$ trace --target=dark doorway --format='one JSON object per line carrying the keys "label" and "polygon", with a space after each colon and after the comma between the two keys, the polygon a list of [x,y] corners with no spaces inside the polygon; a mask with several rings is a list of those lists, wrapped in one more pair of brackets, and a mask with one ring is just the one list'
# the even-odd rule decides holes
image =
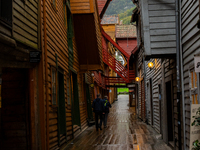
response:
{"label": "dark doorway", "polygon": [[79,104],[79,100],[78,85],[77,78],[77,74],[76,74],[73,72],[71,72],[71,88],[72,86],[71,90],[72,94],[71,93],[72,97],[72,108],[73,122],[72,120],[73,124],[74,125],[80,126],[81,125],[80,118],[80,113]]}
{"label": "dark doorway", "polygon": [[58,110],[59,128],[59,133],[61,137],[64,134],[66,134],[66,117],[65,102],[64,87],[64,77],[63,73],[59,72],[58,73],[58,102],[59,106]]}
{"label": "dark doorway", "polygon": [[166,83],[166,92],[167,108],[167,119],[168,135],[168,141],[170,144],[170,141],[173,141],[173,116],[172,101],[172,92],[171,81],[167,82]]}
{"label": "dark doorway", "polygon": [[152,79],[149,79],[149,83],[150,85],[149,87],[150,93],[149,92],[150,96],[151,110],[151,124],[153,127],[154,123],[154,116],[153,109],[154,111],[153,106],[153,99],[152,86]]}
{"label": "dark doorway", "polygon": [[159,111],[160,125],[160,132],[162,135],[162,110],[161,112],[162,104],[161,106],[162,95],[161,84],[158,85],[159,90],[158,88],[159,92]]}
{"label": "dark doorway", "polygon": [[30,149],[30,111],[29,113],[30,108],[29,104],[28,77],[28,70],[26,69],[21,69],[3,68],[2,71],[2,91],[1,96],[2,99],[1,116],[0,143],[0,149],[10,150],[17,149]]}
{"label": "dark doorway", "polygon": [[90,93],[89,89],[89,85],[87,83],[86,85],[86,92],[87,106],[88,120],[89,121],[93,120],[93,116],[91,102]]}

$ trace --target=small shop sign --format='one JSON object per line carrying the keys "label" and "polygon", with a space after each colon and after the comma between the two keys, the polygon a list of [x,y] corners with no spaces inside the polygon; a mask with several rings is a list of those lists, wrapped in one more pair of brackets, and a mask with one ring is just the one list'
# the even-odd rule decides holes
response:
{"label": "small shop sign", "polygon": [[29,54],[30,58],[30,62],[32,63],[36,63],[40,62],[40,56],[41,52],[37,51],[30,51],[30,56]]}
{"label": "small shop sign", "polygon": [[196,140],[197,142],[197,139],[200,143],[200,126],[197,124],[199,124],[198,119],[200,116],[200,104],[191,104],[191,113],[190,128],[190,150],[194,150],[192,149],[195,148],[195,144],[194,144]]}

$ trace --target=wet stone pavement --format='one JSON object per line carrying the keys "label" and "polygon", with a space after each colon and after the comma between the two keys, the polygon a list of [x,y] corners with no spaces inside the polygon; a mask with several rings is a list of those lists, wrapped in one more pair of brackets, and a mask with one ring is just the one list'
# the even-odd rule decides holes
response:
{"label": "wet stone pavement", "polygon": [[87,129],[81,134],[70,144],[66,148],[66,150],[171,150],[162,140],[158,140],[155,138],[158,133],[154,131],[154,129],[148,125],[138,119],[135,114],[134,109],[128,107],[128,95],[120,95],[115,103],[113,103],[108,116],[107,128],[102,127],[103,131],[96,131],[95,125]]}

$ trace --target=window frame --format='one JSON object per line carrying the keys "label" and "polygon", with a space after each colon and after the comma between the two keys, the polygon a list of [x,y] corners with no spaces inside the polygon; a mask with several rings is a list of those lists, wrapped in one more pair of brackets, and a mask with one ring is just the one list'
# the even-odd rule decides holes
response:
{"label": "window frame", "polygon": [[[4,17],[1,11],[1,8],[5,5],[2,6],[1,0],[0,2],[0,23],[1,23],[5,25],[10,28],[12,28],[13,24],[13,3],[14,2],[10,1],[11,5],[9,5],[10,7],[9,8],[11,12],[11,14],[8,18],[8,16],[5,17],[5,15]],[[8,14],[7,12],[6,14]]]}
{"label": "window frame", "polygon": [[71,87],[70,76],[68,73],[67,78],[67,105],[69,105],[70,107],[71,103]]}
{"label": "window frame", "polygon": [[[58,107],[57,90],[58,83],[56,82],[58,82],[57,79],[57,71],[56,67],[52,66],[51,67],[51,105],[55,107]],[[55,95],[54,95],[53,90],[53,83],[54,85],[53,80],[53,72],[55,72]],[[55,96],[55,104],[54,101],[54,97]]]}

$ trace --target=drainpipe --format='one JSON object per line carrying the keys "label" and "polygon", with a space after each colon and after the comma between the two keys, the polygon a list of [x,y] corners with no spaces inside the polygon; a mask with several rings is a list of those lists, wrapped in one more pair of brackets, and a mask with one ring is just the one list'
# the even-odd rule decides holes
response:
{"label": "drainpipe", "polygon": [[179,0],[176,0],[176,67],[177,71],[176,75],[178,76],[176,76],[177,82],[177,106],[178,122],[178,140],[179,150],[182,150],[181,135],[181,121],[180,102],[181,91],[180,90],[180,28],[179,24],[180,26],[179,17]]}
{"label": "drainpipe", "polygon": [[47,61],[47,40],[46,25],[46,0],[43,0],[43,16],[44,32],[44,45],[45,61],[45,80],[46,96],[46,146],[47,150],[49,150],[49,108],[48,93],[48,71],[47,64],[48,66]]}
{"label": "drainpipe", "polygon": [[[181,83],[182,93],[182,111],[183,117],[182,115],[183,119],[182,117],[183,123],[183,149],[185,150],[186,148],[186,142],[185,137],[186,139],[185,128],[185,106],[184,102],[185,104],[184,90],[184,86],[183,71],[183,64],[182,51],[181,36],[181,14],[180,12],[179,15],[179,22],[180,20],[179,25],[180,28],[179,29],[179,33],[180,49],[180,60],[181,66],[180,64],[181,68],[181,81],[182,85]],[[181,13],[181,7],[181,6],[179,3],[179,9]],[[200,5],[199,6],[200,8]]]}
{"label": "drainpipe", "polygon": [[147,99],[146,92],[147,90],[145,84],[146,86],[146,69],[145,56],[143,56],[144,70],[144,86],[145,90],[144,88],[145,92],[144,90],[145,95],[144,93],[145,107],[145,114],[146,112],[145,118],[145,122],[148,123],[147,119],[148,119],[147,115],[148,117],[147,111],[147,107],[148,109],[147,104],[146,97]]}

